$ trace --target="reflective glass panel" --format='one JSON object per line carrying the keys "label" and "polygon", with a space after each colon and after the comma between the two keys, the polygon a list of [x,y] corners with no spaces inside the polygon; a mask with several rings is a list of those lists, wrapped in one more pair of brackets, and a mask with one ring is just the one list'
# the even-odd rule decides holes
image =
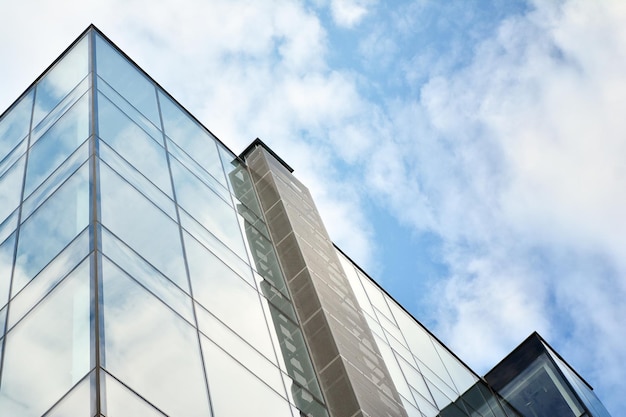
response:
{"label": "reflective glass panel", "polygon": [[99,132],[99,136],[130,164],[138,170],[167,194],[171,196],[171,186],[167,164],[165,149],[159,145],[143,130],[100,93],[98,99]]}
{"label": "reflective glass panel", "polygon": [[[194,323],[191,298],[187,295],[169,279],[164,276],[152,266],[140,257],[130,248],[114,236],[105,228],[101,228],[102,234],[102,239],[103,253],[108,257],[128,274],[191,323]],[[184,289],[188,292],[187,284]]]}
{"label": "reflective glass panel", "polygon": [[19,161],[12,166],[4,175],[0,175],[0,224],[16,209],[20,201],[21,189],[24,171],[24,165],[25,157],[22,157]]}
{"label": "reflective glass panel", "polygon": [[0,308],[2,307],[7,303],[12,269],[15,240],[15,233],[11,237],[4,241],[0,246]]}
{"label": "reflective glass panel", "polygon": [[274,358],[274,352],[257,291],[249,285],[216,257],[194,239],[186,235],[185,242],[189,268],[192,283],[194,298],[224,323],[269,358]]}
{"label": "reflective glass panel", "polygon": [[106,369],[118,378],[134,391],[163,411],[167,415],[184,417],[205,416],[210,414],[196,330],[181,318],[172,312],[167,306],[136,283],[110,262],[103,258],[103,292],[105,339],[105,357]]}
{"label": "reflective glass panel", "polygon": [[91,398],[91,379],[93,375],[93,372],[87,376],[67,394],[62,398],[60,402],[44,415],[44,417],[91,417],[91,407],[92,403]]}
{"label": "reflective glass panel", "polygon": [[88,188],[88,171],[83,168],[76,173],[46,201],[22,224],[18,244],[16,265],[13,280],[12,294],[15,294],[70,242],[75,236],[87,226],[88,222],[89,193]]}
{"label": "reflective glass panel", "polygon": [[89,299],[89,275],[76,273],[67,278],[32,312],[17,326],[7,334],[2,381],[0,389],[0,415],[14,417],[39,416],[51,406],[89,371],[90,362]]}
{"label": "reflective glass panel", "polygon": [[32,108],[33,89],[31,89],[18,103],[6,112],[0,120],[0,161],[2,161],[6,156],[28,133],[30,126],[30,119]]}
{"label": "reflective glass panel", "polygon": [[154,85],[132,64],[117,51],[105,40],[99,36],[96,36],[96,57],[97,61],[96,66],[98,75],[104,79],[112,87],[138,110],[148,118],[156,126],[160,126],[159,116],[156,99],[156,91]]}
{"label": "reflective glass panel", "polygon": [[88,73],[88,38],[86,35],[51,69],[37,85],[33,127],[35,125],[59,103]]}
{"label": "reflective glass panel", "polygon": [[162,417],[166,416],[144,400],[139,397],[129,389],[105,372],[106,388],[106,404],[107,416],[112,417]]}
{"label": "reflective glass panel", "polygon": [[[11,302],[11,313],[9,318],[8,329],[17,323],[31,308],[48,294],[87,254],[89,250],[89,234],[86,228],[66,249],[51,262],[14,297]],[[89,274],[89,264],[84,262],[78,267],[83,269],[77,273],[85,275]]]}
{"label": "reflective glass panel", "polygon": [[187,281],[178,226],[169,217],[109,168],[104,164],[100,164],[102,221],[105,226],[151,264],[182,288],[186,288]]}
{"label": "reflective glass panel", "polygon": [[215,417],[242,417],[257,416],[292,417],[288,402],[235,361],[217,346],[203,336],[202,345],[211,395],[211,399]]}
{"label": "reflective glass panel", "polygon": [[85,95],[34,144],[30,149],[26,176],[25,195],[29,195],[32,190],[37,186],[73,152],[89,136],[89,96]]}
{"label": "reflective glass panel", "polygon": [[170,138],[198,163],[219,182],[225,187],[227,186],[223,170],[216,146],[216,139],[195,121],[167,96],[159,91],[159,98],[163,119],[164,127],[166,135]]}
{"label": "reflective glass panel", "polygon": [[241,231],[234,209],[200,181],[190,172],[174,159],[171,159],[171,166],[178,204],[182,207],[207,229],[243,258],[247,257]]}

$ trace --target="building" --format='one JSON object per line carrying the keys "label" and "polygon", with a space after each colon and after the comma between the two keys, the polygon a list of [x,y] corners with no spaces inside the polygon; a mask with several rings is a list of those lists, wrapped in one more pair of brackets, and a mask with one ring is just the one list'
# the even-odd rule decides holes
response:
{"label": "building", "polygon": [[[536,381],[523,375],[534,363],[532,359],[517,366],[500,365],[485,378],[479,377],[397,303],[331,242],[307,188],[294,177],[291,168],[258,139],[237,157],[104,36],[91,25],[0,118],[0,416],[102,416],[329,417],[539,416],[518,408],[516,387]],[[566,394],[577,400],[575,416],[603,416],[582,397],[592,390],[544,343],[553,368],[577,387]],[[517,375],[502,377],[499,369],[513,369]]]}

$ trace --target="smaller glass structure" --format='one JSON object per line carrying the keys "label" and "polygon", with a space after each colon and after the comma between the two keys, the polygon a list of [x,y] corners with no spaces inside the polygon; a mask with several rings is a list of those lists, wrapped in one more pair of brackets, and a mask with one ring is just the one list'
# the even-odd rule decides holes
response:
{"label": "smaller glass structure", "polygon": [[525,417],[609,417],[608,413],[593,391],[592,387],[569,366],[543,339],[539,334],[534,333],[528,338],[485,376],[486,381]]}

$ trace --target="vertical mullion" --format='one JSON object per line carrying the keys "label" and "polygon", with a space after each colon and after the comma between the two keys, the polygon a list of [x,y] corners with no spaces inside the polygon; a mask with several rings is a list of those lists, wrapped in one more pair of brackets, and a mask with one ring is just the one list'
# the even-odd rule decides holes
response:
{"label": "vertical mullion", "polygon": [[91,348],[92,368],[96,368],[92,383],[92,415],[98,415],[103,413],[103,403],[104,397],[103,393],[104,385],[102,381],[103,376],[101,371],[104,356],[103,345],[102,288],[101,239],[99,231],[100,201],[100,191],[97,135],[98,135],[97,100],[96,45],[95,39],[96,32],[93,28],[89,33],[89,74],[91,78],[90,101],[90,137],[89,141],[90,209],[90,242],[91,262],[90,266],[91,304]]}

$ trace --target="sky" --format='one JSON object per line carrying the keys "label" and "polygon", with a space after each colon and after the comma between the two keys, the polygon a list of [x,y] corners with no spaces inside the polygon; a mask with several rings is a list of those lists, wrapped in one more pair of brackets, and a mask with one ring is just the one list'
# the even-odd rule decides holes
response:
{"label": "sky", "polygon": [[625,414],[626,336],[626,116],[626,2],[615,0],[411,0],[187,0],[183,2],[171,0],[33,0],[3,4],[0,22],[0,112],[8,106],[92,22],[237,154],[258,136],[295,169],[295,175],[311,189],[333,241],[478,373],[484,374],[533,331],[538,331],[593,387],[614,417]]}

